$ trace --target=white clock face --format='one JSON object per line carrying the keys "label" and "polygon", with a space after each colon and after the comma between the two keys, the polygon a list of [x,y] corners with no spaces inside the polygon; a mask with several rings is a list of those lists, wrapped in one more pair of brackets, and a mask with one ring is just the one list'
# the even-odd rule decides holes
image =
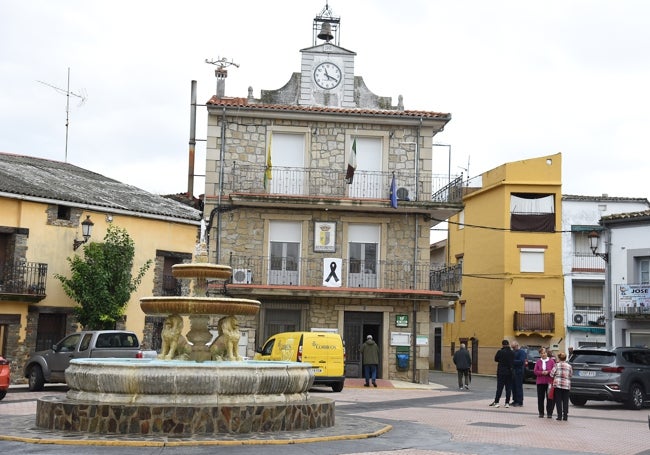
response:
{"label": "white clock face", "polygon": [[319,87],[327,90],[332,89],[339,85],[342,77],[341,71],[338,66],[330,62],[325,62],[317,66],[314,71],[314,80]]}

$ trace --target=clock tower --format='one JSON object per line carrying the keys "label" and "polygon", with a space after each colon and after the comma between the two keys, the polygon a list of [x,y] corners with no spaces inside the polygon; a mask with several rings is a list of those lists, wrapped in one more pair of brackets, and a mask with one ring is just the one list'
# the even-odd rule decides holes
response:
{"label": "clock tower", "polygon": [[281,88],[276,90],[262,90],[260,99],[256,100],[249,94],[249,103],[307,106],[317,106],[337,108],[350,108],[403,110],[401,96],[397,106],[393,106],[391,98],[377,95],[367,88],[362,77],[354,75],[354,61],[356,53],[341,47],[339,41],[340,18],[335,17],[327,3],[325,7],[313,20],[313,41],[312,46],[301,50],[301,71],[293,73],[290,80]]}
{"label": "clock tower", "polygon": [[339,46],[339,38],[340,18],[335,17],[327,3],[325,7],[313,20],[313,46],[302,50],[300,95],[298,105],[318,105],[334,107],[355,107],[354,100],[354,58],[356,54]]}

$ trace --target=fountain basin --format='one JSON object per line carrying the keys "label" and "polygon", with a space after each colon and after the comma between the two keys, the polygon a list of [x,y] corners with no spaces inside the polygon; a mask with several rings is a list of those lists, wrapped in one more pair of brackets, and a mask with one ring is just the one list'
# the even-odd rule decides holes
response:
{"label": "fountain basin", "polygon": [[308,391],[313,384],[314,376],[310,364],[294,362],[241,361],[199,362],[175,360],[135,359],[77,359],[72,361],[65,373],[67,383],[70,388],[67,394],[68,399],[109,403],[138,404],[185,404],[210,405],[252,403],[287,403],[304,401],[309,398]]}
{"label": "fountain basin", "polygon": [[256,315],[260,307],[260,302],[255,300],[230,298],[182,296],[159,296],[155,297],[144,297],[140,299],[140,306],[144,313],[151,315],[166,316],[170,314],[193,315],[213,315],[217,314],[226,315]]}
{"label": "fountain basin", "polygon": [[232,273],[232,268],[228,266],[216,264],[204,263],[190,263],[186,264],[177,264],[172,267],[172,273],[175,278],[195,278],[204,280],[205,279],[212,278],[227,279],[231,277]]}
{"label": "fountain basin", "polygon": [[46,396],[37,401],[36,425],[41,429],[96,433],[152,435],[180,435],[264,432],[315,429],[334,425],[334,401],[328,398],[310,397],[308,391],[314,379],[310,364],[291,362],[245,361],[231,362],[216,362],[166,361],[146,359],[76,359],[66,371],[66,381],[70,388],[65,398]]}

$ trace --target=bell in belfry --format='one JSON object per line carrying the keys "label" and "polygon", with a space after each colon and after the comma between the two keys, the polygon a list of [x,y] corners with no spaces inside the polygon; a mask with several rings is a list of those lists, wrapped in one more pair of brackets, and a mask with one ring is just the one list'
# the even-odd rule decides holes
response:
{"label": "bell in belfry", "polygon": [[322,25],[320,33],[316,36],[320,39],[324,40],[328,42],[333,39],[333,36],[331,30],[331,24],[325,21]]}

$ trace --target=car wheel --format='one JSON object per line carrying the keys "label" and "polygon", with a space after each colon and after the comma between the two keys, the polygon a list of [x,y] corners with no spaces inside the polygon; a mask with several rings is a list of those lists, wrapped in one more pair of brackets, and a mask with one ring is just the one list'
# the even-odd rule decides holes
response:
{"label": "car wheel", "polygon": [[335,383],[331,386],[333,391],[336,392],[340,392],[343,390],[344,384],[343,382],[338,382],[340,383]]}
{"label": "car wheel", "polygon": [[0,400],[1,400],[5,397],[7,392],[5,391],[7,390],[4,390],[0,391]]}
{"label": "car wheel", "polygon": [[573,405],[578,406],[583,406],[586,404],[587,400],[587,399],[581,396],[570,396],[570,401]]}
{"label": "car wheel", "polygon": [[633,383],[630,387],[629,396],[627,403],[628,408],[635,410],[639,410],[642,409],[644,401],[644,392],[641,386],[637,383]]}
{"label": "car wheel", "polygon": [[30,368],[29,372],[28,381],[28,387],[30,391],[39,391],[43,390],[44,386],[44,378],[42,370],[40,366],[35,365]]}

